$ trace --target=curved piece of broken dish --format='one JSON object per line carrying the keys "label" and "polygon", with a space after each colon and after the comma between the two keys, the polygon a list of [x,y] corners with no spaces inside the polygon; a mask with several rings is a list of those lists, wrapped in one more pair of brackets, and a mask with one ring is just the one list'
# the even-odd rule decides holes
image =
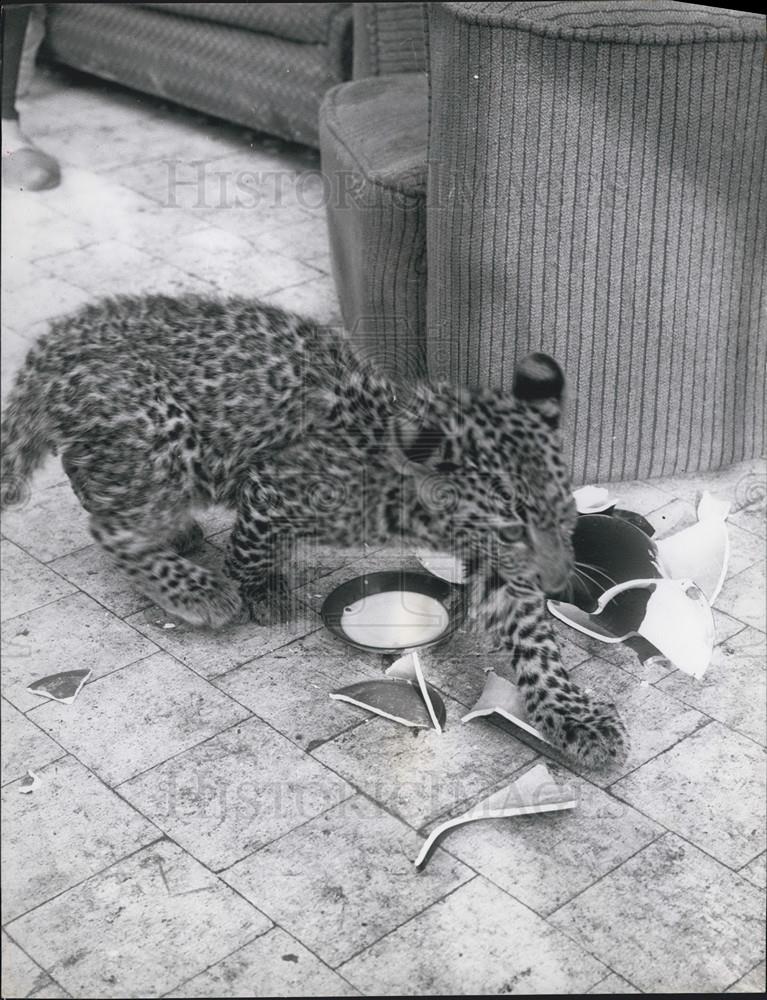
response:
{"label": "curved piece of broken dish", "polygon": [[600,597],[595,611],[588,612],[565,602],[549,601],[548,606],[552,614],[579,631],[608,643],[621,642],[634,635],[642,636],[677,668],[695,677],[701,677],[710,662],[714,644],[714,625],[710,605],[704,593],[690,580],[647,579],[628,581],[610,589]]}
{"label": "curved piece of broken dish", "polygon": [[30,693],[66,704],[71,704],[75,699],[93,671],[89,669],[76,669],[49,675],[32,682],[27,688]]}
{"label": "curved piece of broken dish", "polygon": [[571,786],[557,784],[544,764],[537,764],[510,785],[492,794],[463,815],[442,823],[433,830],[423,845],[414,863],[417,869],[423,869],[439,839],[450,830],[458,826],[479,820],[505,818],[572,809],[578,804],[577,791]]}
{"label": "curved piece of broken dish", "polygon": [[445,705],[435,690],[427,686],[417,651],[413,651],[399,658],[386,669],[385,674],[389,677],[408,681],[417,686],[427,710],[433,727],[441,734],[443,730],[446,714]]}
{"label": "curved piece of broken dish", "polygon": [[576,504],[576,508],[579,514],[602,513],[617,505],[618,500],[610,496],[608,489],[591,485],[585,485],[575,490],[572,494]]}
{"label": "curved piece of broken dish", "polygon": [[487,675],[485,686],[479,699],[468,713],[463,716],[461,722],[466,723],[475,718],[497,714],[543,742],[548,743],[541,733],[527,721],[522,697],[517,687],[491,670]]}
{"label": "curved piece of broken dish", "polygon": [[670,579],[681,580],[692,580],[699,587],[710,603],[714,602],[723,584],[727,570],[730,548],[726,520],[731,506],[729,502],[715,498],[709,492],[704,492],[697,508],[698,520],[695,524],[656,542],[659,559],[664,575]]}
{"label": "curved piece of broken dish", "polygon": [[412,652],[394,662],[387,670],[387,678],[360,681],[330,693],[331,699],[348,702],[380,716],[413,728],[433,728],[442,733],[446,719],[446,711],[444,703],[438,692],[426,683],[417,654]]}

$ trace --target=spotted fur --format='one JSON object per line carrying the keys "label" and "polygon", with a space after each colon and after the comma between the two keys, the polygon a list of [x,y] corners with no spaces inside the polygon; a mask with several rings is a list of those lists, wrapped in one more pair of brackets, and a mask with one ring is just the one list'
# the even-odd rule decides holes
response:
{"label": "spotted fur", "polygon": [[[362,540],[378,545],[399,534],[420,545],[455,551],[465,559],[473,619],[509,647],[530,720],[556,745],[589,765],[599,765],[623,754],[625,733],[612,705],[595,703],[567,677],[544,605],[544,593],[559,590],[572,571],[571,535],[576,515],[558,433],[563,380],[558,366],[543,354],[530,357],[519,367],[513,393],[440,384],[404,390],[358,359],[345,339],[292,314],[247,300],[148,296],[107,299],[56,323],[30,352],[12,393],[3,422],[3,501],[10,503],[47,452],[59,451],[72,486],[89,515],[92,534],[150,599],[195,626],[220,627],[247,614],[265,623],[283,618],[291,591],[282,570],[297,538],[344,544]],[[202,539],[193,511],[220,502],[237,510],[223,575],[198,566],[187,555]]]}

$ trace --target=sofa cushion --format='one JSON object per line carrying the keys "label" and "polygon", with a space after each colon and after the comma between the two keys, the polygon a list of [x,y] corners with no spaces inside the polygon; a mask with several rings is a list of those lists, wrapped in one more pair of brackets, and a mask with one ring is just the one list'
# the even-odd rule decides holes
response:
{"label": "sofa cushion", "polygon": [[327,43],[330,37],[333,19],[341,12],[352,6],[348,3],[225,3],[206,2],[150,3],[140,5],[176,16],[210,21],[290,40],[309,43]]}
{"label": "sofa cushion", "polygon": [[[341,55],[332,45],[310,45],[222,24],[172,16],[134,4],[92,4],[66,3],[49,5],[46,45],[53,58],[82,70],[242,125],[311,145],[318,143],[318,112],[323,93],[343,79]],[[340,13],[349,25],[351,12],[344,10]]]}

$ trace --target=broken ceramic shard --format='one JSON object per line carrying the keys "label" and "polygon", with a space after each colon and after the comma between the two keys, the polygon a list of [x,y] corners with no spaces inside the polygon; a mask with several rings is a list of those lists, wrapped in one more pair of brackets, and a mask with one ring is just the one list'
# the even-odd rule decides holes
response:
{"label": "broken ceramic shard", "polygon": [[[440,734],[443,730],[446,714],[444,704],[438,694],[427,686],[418,653],[414,651],[400,658],[390,665],[385,672],[388,677],[406,680],[413,684],[417,685],[433,726]],[[435,695],[441,707],[441,713],[436,710],[433,697]]]}
{"label": "broken ceramic shard", "polygon": [[388,719],[413,728],[434,728],[441,733],[446,719],[446,709],[438,691],[426,684],[417,654],[413,652],[397,660],[385,671],[389,675],[386,679],[363,680],[330,693],[332,699],[350,703]]}
{"label": "broken ceramic shard", "polygon": [[465,723],[477,718],[497,714],[542,742],[548,743],[541,733],[527,721],[523,700],[518,688],[511,682],[490,671],[487,675],[485,686],[479,699],[470,711],[460,720]]}
{"label": "broken ceramic shard", "polygon": [[66,704],[72,704],[93,671],[89,669],[66,671],[44,677],[31,683],[27,689],[31,693]]}
{"label": "broken ceramic shard", "polygon": [[698,523],[656,542],[634,525],[597,515],[580,517],[573,537],[577,570],[571,582],[567,601],[548,600],[548,609],[558,618],[582,632],[607,643],[621,642],[640,635],[675,667],[699,679],[709,664],[715,640],[710,602],[718,595],[726,574],[730,545],[725,522],[730,504],[704,493],[698,507]]}
{"label": "broken ceramic shard", "polygon": [[730,510],[730,503],[713,497],[710,493],[704,491],[697,509],[698,519],[697,523],[657,542],[658,557],[665,576],[675,580],[691,579],[713,605],[726,577],[730,549],[726,520]]}
{"label": "broken ceramic shard", "polygon": [[19,793],[26,794],[32,793],[39,783],[40,780],[37,774],[29,770],[26,775],[21,780],[19,786]]}
{"label": "broken ceramic shard", "polygon": [[677,668],[697,678],[702,676],[710,661],[714,645],[714,624],[710,605],[701,591],[692,581],[649,579],[629,581],[606,591],[598,601],[596,610],[587,612],[576,606],[562,602],[548,601],[548,607],[553,615],[579,631],[607,643],[618,643],[634,636],[640,636],[648,641]]}
{"label": "broken ceramic shard", "polygon": [[618,503],[617,499],[611,498],[608,489],[590,485],[586,485],[573,492],[573,497],[576,503],[576,508],[579,514],[600,513],[610,509]]}
{"label": "broken ceramic shard", "polygon": [[570,785],[557,785],[545,764],[537,764],[509,786],[494,793],[461,816],[445,822],[435,828],[424,843],[414,863],[419,870],[425,866],[438,840],[451,829],[477,820],[506,818],[572,809],[578,804],[577,791]]}
{"label": "broken ceramic shard", "polygon": [[423,567],[435,576],[452,584],[464,584],[466,577],[463,561],[450,553],[422,548],[414,550],[416,557]]}

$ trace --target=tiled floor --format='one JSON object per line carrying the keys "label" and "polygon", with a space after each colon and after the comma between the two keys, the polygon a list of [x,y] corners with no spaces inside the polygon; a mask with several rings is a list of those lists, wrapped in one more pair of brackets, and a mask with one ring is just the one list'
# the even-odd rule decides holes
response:
{"label": "tiled floor", "polygon": [[[270,630],[247,624],[215,634],[173,627],[125,582],[93,544],[58,462],[50,461],[36,479],[26,505],[3,519],[3,797],[5,816],[3,939],[4,997],[226,996],[481,993],[753,992],[764,988],[765,782],[764,464],[754,463],[711,475],[614,486],[624,505],[646,513],[661,533],[693,521],[695,497],[704,486],[733,501],[731,573],[717,602],[718,649],[702,682],[561,629],[566,664],[582,682],[617,701],[635,745],[627,764],[608,775],[557,773],[578,785],[581,799],[576,812],[473,825],[450,836],[421,875],[412,866],[426,829],[508,781],[536,760],[536,751],[486,722],[461,727],[458,719],[482,689],[482,667],[499,656],[465,635],[423,659],[448,708],[447,733],[412,732],[327,699],[330,688],[381,671],[383,660],[341,648],[323,629],[315,608],[335,582],[398,556],[324,550],[302,583],[305,611],[294,626]],[[315,156],[112,89],[50,74],[41,76],[23,108],[25,126],[63,165],[63,185],[50,193],[4,195],[3,389],[47,320],[105,292],[198,289],[251,294],[337,322]],[[40,702],[25,686],[48,671],[90,667],[93,676],[73,705]],[[207,519],[205,561],[219,561],[229,521],[216,511]],[[33,794],[19,795],[20,779],[31,768],[41,780]]]}

